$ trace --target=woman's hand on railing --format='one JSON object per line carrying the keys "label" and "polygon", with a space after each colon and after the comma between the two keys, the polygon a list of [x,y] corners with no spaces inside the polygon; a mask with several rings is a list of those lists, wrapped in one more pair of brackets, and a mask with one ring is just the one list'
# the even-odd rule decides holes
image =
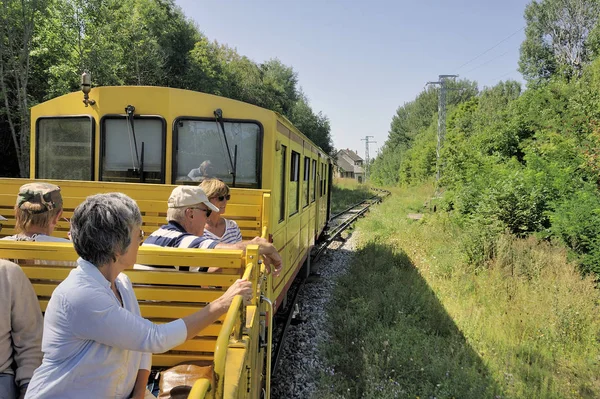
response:
{"label": "woman's hand on railing", "polygon": [[219,298],[220,304],[225,313],[229,308],[233,300],[237,295],[241,295],[243,300],[245,304],[249,304],[252,298],[253,293],[252,284],[250,281],[243,279],[237,279],[235,283],[229,287],[227,291]]}

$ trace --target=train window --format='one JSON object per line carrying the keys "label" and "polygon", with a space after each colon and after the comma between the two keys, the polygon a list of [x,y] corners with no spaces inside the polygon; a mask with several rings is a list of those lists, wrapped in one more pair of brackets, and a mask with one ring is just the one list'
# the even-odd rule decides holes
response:
{"label": "train window", "polygon": [[[225,140],[221,128],[214,119],[208,120],[178,119],[175,124],[173,180],[175,184],[195,184],[207,177],[216,177],[231,185],[233,181],[233,173],[232,162],[236,164],[236,187],[259,188],[260,184],[260,150],[262,134],[262,127],[256,122],[223,122],[227,140]],[[229,147],[229,156],[226,152]],[[237,146],[237,157],[235,150]]]}
{"label": "train window", "polygon": [[309,195],[310,189],[309,191],[310,179],[310,158],[305,156],[304,161],[303,187],[303,207],[304,207],[308,206],[309,202]]}
{"label": "train window", "polygon": [[161,184],[165,182],[165,170],[164,166],[166,127],[164,120],[158,117],[134,117],[133,128],[130,122],[126,117],[108,116],[101,121],[101,175],[100,180],[104,181],[125,182],[140,182]]}
{"label": "train window", "polygon": [[315,201],[316,197],[316,190],[317,184],[316,175],[317,173],[316,160],[312,160],[312,179],[313,185],[312,183],[311,199],[311,203]]}
{"label": "train window", "polygon": [[285,220],[285,216],[286,182],[286,175],[285,171],[286,161],[286,153],[287,147],[284,145],[281,146],[280,157],[281,157],[280,162],[281,181],[280,202],[280,216],[279,221],[280,223]]}
{"label": "train window", "polygon": [[300,155],[297,151],[292,151],[291,156],[290,178],[289,193],[290,204],[289,213],[290,216],[296,214],[299,209],[299,185],[300,163]]}
{"label": "train window", "polygon": [[36,125],[36,166],[35,177],[45,179],[94,180],[94,128],[95,124],[93,118],[86,116],[80,117],[38,118]]}

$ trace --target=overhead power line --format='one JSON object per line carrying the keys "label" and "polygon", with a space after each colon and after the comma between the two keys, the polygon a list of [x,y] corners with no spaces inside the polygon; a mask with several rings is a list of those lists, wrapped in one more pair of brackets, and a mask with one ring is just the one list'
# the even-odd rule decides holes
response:
{"label": "overhead power line", "polygon": [[525,27],[521,27],[516,31],[511,34],[500,41],[493,46],[483,52],[470,60],[466,62],[457,68],[456,71],[460,70],[460,69],[486,54],[490,51],[494,49],[506,41],[520,32],[525,29]]}
{"label": "overhead power line", "polygon": [[513,73],[518,72],[518,70],[512,70],[492,80],[494,81],[499,80],[504,77]]}
{"label": "overhead power line", "polygon": [[462,75],[464,75],[469,73],[494,61],[506,55],[512,51],[510,50],[507,51],[483,63],[469,70]]}

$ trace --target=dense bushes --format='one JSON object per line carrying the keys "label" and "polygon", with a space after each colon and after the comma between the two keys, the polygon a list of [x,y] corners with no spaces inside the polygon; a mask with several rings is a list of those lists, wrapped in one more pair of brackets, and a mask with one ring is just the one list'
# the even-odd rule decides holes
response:
{"label": "dense bushes", "polygon": [[[442,208],[450,211],[454,219],[474,233],[464,245],[464,253],[470,262],[481,265],[495,255],[494,243],[498,234],[505,232],[522,237],[532,234],[548,239],[554,238],[564,242],[578,259],[584,272],[600,273],[600,211],[600,197],[598,190],[600,182],[600,96],[597,89],[600,85],[600,59],[585,68],[580,78],[569,80],[556,78],[530,88],[522,93],[517,82],[503,82],[449,108],[446,139],[442,154],[442,177],[440,184],[443,188]],[[404,151],[398,162],[398,183],[409,184],[433,178],[435,170],[436,115],[432,115],[431,124],[411,138],[411,146]],[[375,176],[380,160],[373,167]]]}

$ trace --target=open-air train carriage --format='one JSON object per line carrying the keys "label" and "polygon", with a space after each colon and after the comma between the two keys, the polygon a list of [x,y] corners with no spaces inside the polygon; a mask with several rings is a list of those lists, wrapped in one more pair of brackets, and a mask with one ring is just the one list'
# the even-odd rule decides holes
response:
{"label": "open-air train carriage", "polygon": [[[332,164],[330,157],[300,132],[284,117],[275,112],[223,97],[173,88],[136,86],[132,87],[100,87],[92,89],[86,97],[80,92],[64,95],[33,107],[31,111],[31,179],[49,180],[61,187],[67,219],[85,196],[100,192],[120,191],[129,195],[140,204],[146,232],[150,232],[165,222],[168,195],[176,184],[198,184],[203,176],[219,177],[232,188],[226,216],[238,222],[245,240],[258,235],[271,239],[282,255],[284,267],[278,278],[255,276],[262,292],[257,292],[255,305],[272,316],[273,311],[260,302],[260,294],[271,301],[276,309],[281,305],[291,283],[300,270],[328,219]],[[228,374],[224,389],[210,389],[208,396],[247,397],[259,396],[264,383],[265,329],[249,325],[243,331],[260,353],[260,362],[253,353],[247,366],[262,369]],[[0,179],[0,215],[8,217],[1,235],[14,234],[13,206],[19,186],[27,181],[23,179]],[[74,254],[63,244],[48,244],[44,252],[32,252],[21,260],[25,268],[46,257],[53,259],[72,258]],[[185,300],[178,292],[178,279],[172,286],[161,286],[161,301],[168,302],[171,294],[174,302]],[[222,251],[191,251],[189,263],[201,264]],[[136,283],[151,286],[158,283],[155,272],[136,272]],[[52,285],[42,284],[32,275],[41,302],[51,294]],[[243,256],[237,266],[254,265],[254,273],[260,273],[260,266]],[[67,237],[68,222],[63,221],[54,234]],[[0,243],[0,257],[9,252],[15,254],[15,248]],[[41,274],[43,280],[50,276],[56,281],[62,273]],[[209,361],[215,352],[211,346],[205,355]],[[233,381],[234,375],[246,379],[244,383]],[[177,359],[185,360],[185,351],[179,351]],[[32,246],[31,251],[40,251],[39,246]],[[226,256],[241,258],[239,254],[230,254]],[[213,285],[225,287],[225,281]],[[173,259],[175,255],[170,253],[166,258]],[[260,323],[269,325],[266,319]]]}

